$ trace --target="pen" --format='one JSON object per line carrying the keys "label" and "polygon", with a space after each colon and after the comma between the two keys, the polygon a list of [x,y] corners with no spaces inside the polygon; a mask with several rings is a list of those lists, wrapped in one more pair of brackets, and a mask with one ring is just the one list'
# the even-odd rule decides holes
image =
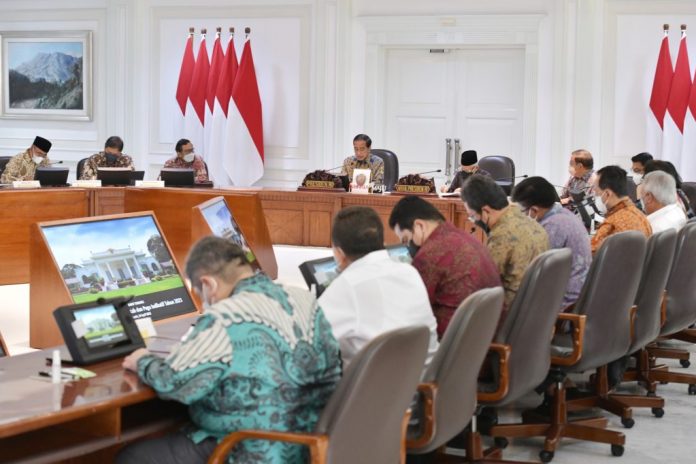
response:
{"label": "pen", "polygon": [[[74,380],[78,378],[76,375],[66,372],[62,372],[61,370],[61,377],[68,379]],[[44,371],[39,371],[39,376],[46,377],[52,377],[51,373]]]}

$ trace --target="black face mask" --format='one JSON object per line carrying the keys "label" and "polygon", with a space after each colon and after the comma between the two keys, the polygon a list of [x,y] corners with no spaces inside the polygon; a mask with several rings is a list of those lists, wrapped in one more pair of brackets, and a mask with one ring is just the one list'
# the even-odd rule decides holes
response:
{"label": "black face mask", "polygon": [[117,159],[118,161],[119,156],[114,154],[109,153],[105,153],[105,155],[107,163],[112,164],[116,163]]}
{"label": "black face mask", "polygon": [[407,247],[409,254],[412,258],[416,258],[415,257],[420,248],[420,246],[418,246],[412,241],[414,240],[409,240],[408,244],[407,242]]}
{"label": "black face mask", "polygon": [[476,225],[482,229],[484,231],[486,235],[489,235],[490,231],[490,229],[486,223],[485,224],[481,219],[475,221],[475,225]]}

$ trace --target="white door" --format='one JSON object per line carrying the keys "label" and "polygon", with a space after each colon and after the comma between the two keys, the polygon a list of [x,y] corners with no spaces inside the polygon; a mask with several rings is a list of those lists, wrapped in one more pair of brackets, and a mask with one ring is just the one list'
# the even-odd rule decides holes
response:
{"label": "white door", "polygon": [[[481,157],[489,155],[506,155],[515,160],[518,172],[525,172],[526,167],[521,165],[523,136],[522,131],[524,76],[524,52],[522,48],[450,49],[437,53],[426,49],[391,49],[386,52],[384,143],[379,145],[393,150],[399,158],[400,175],[442,169],[436,178],[444,178],[446,158],[446,139],[460,139],[460,150],[475,149]],[[459,153],[451,157],[454,170],[459,166]]]}

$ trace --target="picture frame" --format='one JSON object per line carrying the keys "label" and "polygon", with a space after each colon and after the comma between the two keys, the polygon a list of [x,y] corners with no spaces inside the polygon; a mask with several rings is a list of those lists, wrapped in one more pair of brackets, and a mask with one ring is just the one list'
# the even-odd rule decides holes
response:
{"label": "picture frame", "polygon": [[11,119],[34,119],[80,121],[92,121],[92,31],[1,31],[0,36],[0,118]]}
{"label": "picture frame", "polygon": [[364,194],[370,193],[371,181],[371,169],[354,169],[353,174],[353,179],[350,185],[351,193]]}

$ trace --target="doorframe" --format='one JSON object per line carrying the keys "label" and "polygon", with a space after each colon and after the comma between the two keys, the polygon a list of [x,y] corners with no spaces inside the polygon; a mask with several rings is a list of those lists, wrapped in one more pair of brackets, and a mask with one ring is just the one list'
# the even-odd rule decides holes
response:
{"label": "doorframe", "polygon": [[490,48],[524,48],[524,76],[522,122],[522,140],[521,159],[517,160],[517,173],[534,173],[537,143],[538,89],[540,24],[547,16],[538,14],[525,15],[478,15],[410,17],[398,16],[373,16],[358,18],[365,34],[364,127],[369,128],[375,139],[383,140],[386,132],[385,119],[386,56],[388,50],[399,48],[447,49],[460,48],[473,49]]}

